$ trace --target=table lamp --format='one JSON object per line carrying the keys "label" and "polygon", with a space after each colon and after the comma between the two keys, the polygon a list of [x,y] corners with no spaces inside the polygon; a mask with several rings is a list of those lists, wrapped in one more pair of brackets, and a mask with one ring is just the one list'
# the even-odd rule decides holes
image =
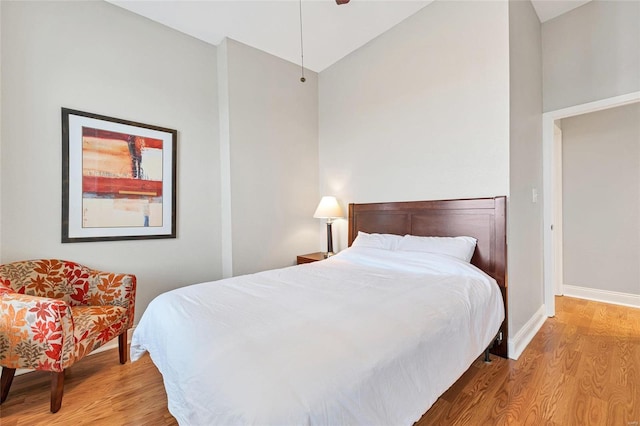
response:
{"label": "table lamp", "polygon": [[342,217],[343,213],[341,208],[334,196],[323,196],[313,216],[315,218],[327,219],[327,252],[325,257],[333,256],[332,231],[332,223],[335,218]]}

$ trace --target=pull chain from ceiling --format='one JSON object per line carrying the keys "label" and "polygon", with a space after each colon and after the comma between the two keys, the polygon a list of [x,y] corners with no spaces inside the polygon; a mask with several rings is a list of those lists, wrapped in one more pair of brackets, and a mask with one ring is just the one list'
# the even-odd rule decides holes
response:
{"label": "pull chain from ceiling", "polygon": [[300,80],[303,84],[306,80],[304,76],[304,59],[303,38],[303,29],[302,8],[302,0],[299,0],[299,10],[300,30],[300,34],[301,56],[301,76]]}

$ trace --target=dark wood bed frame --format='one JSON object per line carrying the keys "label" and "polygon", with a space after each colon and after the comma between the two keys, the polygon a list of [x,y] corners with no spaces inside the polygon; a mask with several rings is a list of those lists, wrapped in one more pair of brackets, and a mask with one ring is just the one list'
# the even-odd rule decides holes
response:
{"label": "dark wood bed frame", "polygon": [[349,226],[348,243],[350,247],[359,230],[368,233],[382,233],[402,235],[408,234],[420,236],[470,236],[477,239],[477,245],[471,263],[484,271],[496,280],[502,292],[505,310],[505,320],[501,326],[498,341],[490,351],[497,355],[507,358],[508,321],[507,310],[507,253],[506,232],[506,196],[490,198],[426,201],[349,204]]}

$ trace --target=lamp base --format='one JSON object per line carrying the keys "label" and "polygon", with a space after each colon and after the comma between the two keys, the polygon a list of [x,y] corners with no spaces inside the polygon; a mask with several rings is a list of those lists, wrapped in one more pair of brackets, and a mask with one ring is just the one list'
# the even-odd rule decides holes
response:
{"label": "lamp base", "polygon": [[333,251],[332,232],[332,222],[330,218],[327,222],[327,252],[325,258],[327,258],[333,255]]}

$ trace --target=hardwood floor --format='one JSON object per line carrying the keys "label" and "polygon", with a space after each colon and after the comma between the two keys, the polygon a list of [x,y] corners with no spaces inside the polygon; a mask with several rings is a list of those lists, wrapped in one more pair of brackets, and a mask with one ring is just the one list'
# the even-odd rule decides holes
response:
{"label": "hardwood floor", "polygon": [[420,420],[416,425],[593,425],[638,426],[640,421],[640,309],[630,308],[565,297],[556,297],[556,317],[549,318],[517,361],[494,358],[492,365],[486,365],[479,360],[442,396]]}
{"label": "hardwood floor", "polygon": [[[640,310],[560,296],[556,300],[557,316],[547,321],[517,362],[493,357],[492,364],[485,364],[479,358],[472,366],[431,408],[415,425],[581,425],[640,426]],[[161,376],[147,355],[134,364],[119,365],[117,349],[86,357],[70,369],[66,377],[62,409],[56,414],[49,413],[49,374],[37,372],[16,377],[7,400],[0,407],[0,426],[46,425],[173,425],[177,424],[166,408],[167,402]]]}

